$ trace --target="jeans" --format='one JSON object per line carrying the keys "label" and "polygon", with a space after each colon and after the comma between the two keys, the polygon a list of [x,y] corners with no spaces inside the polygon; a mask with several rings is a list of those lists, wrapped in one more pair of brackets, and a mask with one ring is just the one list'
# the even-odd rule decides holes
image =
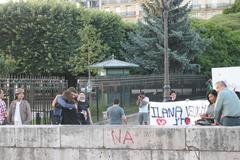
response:
{"label": "jeans", "polygon": [[221,120],[221,124],[224,126],[240,126],[240,118],[233,118],[227,117],[223,117]]}

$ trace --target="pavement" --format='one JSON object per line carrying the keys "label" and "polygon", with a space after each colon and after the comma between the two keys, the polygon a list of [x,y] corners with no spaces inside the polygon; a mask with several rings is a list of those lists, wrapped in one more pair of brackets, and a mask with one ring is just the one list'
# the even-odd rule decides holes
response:
{"label": "pavement", "polygon": [[[134,113],[134,114],[127,115],[128,125],[138,125],[138,113]],[[109,124],[109,120],[104,120],[102,121],[97,122],[94,124],[99,125],[105,125]]]}

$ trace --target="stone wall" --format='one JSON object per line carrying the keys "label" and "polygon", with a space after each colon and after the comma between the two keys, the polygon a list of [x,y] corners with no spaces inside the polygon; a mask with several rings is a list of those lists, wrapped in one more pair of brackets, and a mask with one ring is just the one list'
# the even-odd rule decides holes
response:
{"label": "stone wall", "polygon": [[18,127],[10,126],[0,126],[0,159],[3,160],[240,160],[240,127],[165,127],[143,126],[50,126],[22,126]]}

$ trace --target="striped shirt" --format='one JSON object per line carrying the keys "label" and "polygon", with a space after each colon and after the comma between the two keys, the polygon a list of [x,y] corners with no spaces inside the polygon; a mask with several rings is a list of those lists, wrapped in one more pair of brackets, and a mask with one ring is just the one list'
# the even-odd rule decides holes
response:
{"label": "striped shirt", "polygon": [[6,104],[1,98],[0,101],[0,124],[3,124],[4,121],[7,117]]}

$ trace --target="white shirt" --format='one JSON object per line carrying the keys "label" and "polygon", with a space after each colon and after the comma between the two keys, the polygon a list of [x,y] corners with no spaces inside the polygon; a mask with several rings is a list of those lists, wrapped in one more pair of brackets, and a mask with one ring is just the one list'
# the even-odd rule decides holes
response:
{"label": "white shirt", "polygon": [[15,114],[14,119],[14,125],[22,125],[22,122],[20,112],[20,107],[21,101],[18,101],[16,104]]}
{"label": "white shirt", "polygon": [[[139,108],[139,112],[144,113],[148,113],[148,109],[149,99],[148,97],[144,97],[144,98],[141,102],[140,100]],[[144,103],[144,104],[141,103],[145,102]]]}

